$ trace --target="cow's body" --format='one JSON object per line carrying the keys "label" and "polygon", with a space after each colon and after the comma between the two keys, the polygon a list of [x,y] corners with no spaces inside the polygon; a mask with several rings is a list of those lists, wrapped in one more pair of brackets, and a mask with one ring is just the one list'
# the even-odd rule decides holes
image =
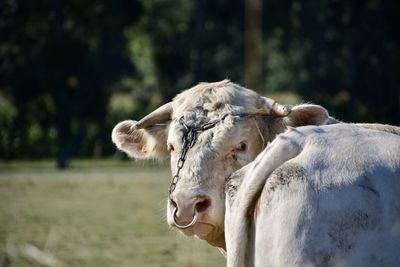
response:
{"label": "cow's body", "polygon": [[366,129],[350,124],[339,124],[316,127],[309,126],[292,129],[280,136],[250,164],[233,174],[227,185],[227,208],[225,220],[225,229],[228,257],[228,266],[241,266],[244,261],[246,266],[400,266],[400,136],[376,130]]}

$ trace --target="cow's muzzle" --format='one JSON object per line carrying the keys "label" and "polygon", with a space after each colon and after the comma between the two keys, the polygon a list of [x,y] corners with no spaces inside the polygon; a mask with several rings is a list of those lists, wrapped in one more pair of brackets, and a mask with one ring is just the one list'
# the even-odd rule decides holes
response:
{"label": "cow's muzzle", "polygon": [[186,229],[194,226],[199,219],[204,218],[208,208],[211,204],[211,200],[208,196],[204,195],[194,195],[189,191],[179,191],[174,193],[174,199],[169,202],[171,213],[172,224],[179,229]]}

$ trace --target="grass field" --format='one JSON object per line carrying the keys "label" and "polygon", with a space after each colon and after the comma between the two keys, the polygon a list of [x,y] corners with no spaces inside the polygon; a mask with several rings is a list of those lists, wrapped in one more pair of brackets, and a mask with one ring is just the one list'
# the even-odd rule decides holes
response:
{"label": "grass field", "polygon": [[216,249],[197,239],[185,237],[176,231],[169,228],[165,221],[165,204],[167,187],[171,176],[167,167],[154,164],[143,165],[132,162],[116,163],[111,160],[107,161],[84,161],[75,163],[71,169],[64,171],[59,171],[53,168],[53,163],[39,163],[23,162],[7,164],[0,162],[0,251],[4,257],[8,252],[10,262],[6,265],[14,267],[36,266],[33,262],[18,254],[9,253],[25,245],[33,245],[41,251],[51,255],[63,262],[65,266],[91,266],[95,267],[118,266],[181,266],[185,267],[205,266],[209,267],[225,265],[225,258]]}

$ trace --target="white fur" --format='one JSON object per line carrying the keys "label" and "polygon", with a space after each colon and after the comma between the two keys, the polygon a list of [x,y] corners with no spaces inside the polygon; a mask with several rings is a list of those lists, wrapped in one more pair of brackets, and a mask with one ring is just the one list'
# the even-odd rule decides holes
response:
{"label": "white fur", "polygon": [[[244,180],[234,199],[227,199],[227,208],[225,220],[225,232],[227,244],[228,267],[257,266],[399,266],[400,262],[400,195],[400,136],[384,132],[362,128],[347,123],[317,127],[304,127],[293,129],[280,136],[250,164],[236,174],[235,179]],[[293,180],[291,184],[278,186],[272,190],[273,184],[270,175],[279,166],[286,163],[295,164],[305,169],[305,180]],[[259,208],[255,220],[250,216],[255,198],[259,201]]]}

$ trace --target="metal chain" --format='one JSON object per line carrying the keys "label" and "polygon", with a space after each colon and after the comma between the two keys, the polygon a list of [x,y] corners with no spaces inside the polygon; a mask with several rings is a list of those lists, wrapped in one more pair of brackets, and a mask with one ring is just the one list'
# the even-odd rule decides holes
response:
{"label": "metal chain", "polygon": [[182,168],[186,160],[186,156],[189,149],[193,147],[197,141],[198,135],[202,132],[209,129],[213,128],[217,123],[222,120],[217,120],[209,122],[200,127],[192,127],[186,124],[183,117],[179,118],[179,122],[185,129],[182,138],[182,147],[181,151],[180,156],[177,162],[177,168],[176,173],[173,177],[170,185],[168,190],[170,202],[174,203],[172,196],[177,184],[180,179],[179,175]]}

